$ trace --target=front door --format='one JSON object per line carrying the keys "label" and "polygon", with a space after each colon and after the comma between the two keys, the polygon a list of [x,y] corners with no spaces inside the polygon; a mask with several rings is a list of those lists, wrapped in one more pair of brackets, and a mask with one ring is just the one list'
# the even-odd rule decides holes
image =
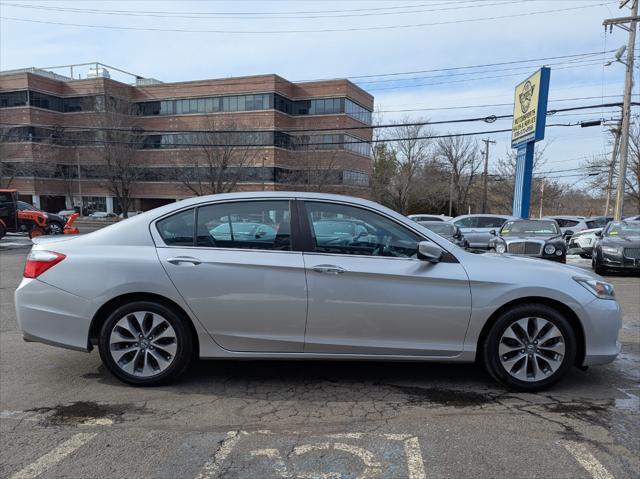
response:
{"label": "front door", "polygon": [[299,352],[303,349],[307,302],[304,264],[301,252],[292,251],[290,202],[285,200],[216,203],[190,209],[161,220],[155,223],[165,243],[157,248],[160,261],[178,290],[195,315],[221,347],[232,351]]}
{"label": "front door", "polygon": [[393,354],[427,356],[455,356],[461,352],[471,313],[471,296],[468,278],[463,268],[452,255],[447,255],[440,263],[434,264],[417,259],[417,243],[424,239],[394,220],[371,210],[335,203],[306,201],[304,217],[312,237],[304,256],[307,275],[309,300],[305,352],[367,354]]}

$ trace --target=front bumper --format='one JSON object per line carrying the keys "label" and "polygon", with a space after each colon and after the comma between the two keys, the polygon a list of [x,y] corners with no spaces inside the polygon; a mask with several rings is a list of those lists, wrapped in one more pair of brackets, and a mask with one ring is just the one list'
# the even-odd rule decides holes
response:
{"label": "front bumper", "polygon": [[91,320],[97,309],[92,302],[69,293],[36,279],[28,279],[24,278],[15,292],[15,302],[18,327],[26,341],[34,341],[75,350],[90,351],[89,338],[89,331]]}
{"label": "front bumper", "polygon": [[611,300],[595,299],[583,308],[582,320],[585,336],[585,356],[582,365],[585,366],[597,365],[609,363],[615,360],[621,349],[621,345],[618,339],[618,334],[622,324],[622,316],[620,307],[617,301]]}
{"label": "front bumper", "polygon": [[603,252],[602,253],[602,266],[608,269],[613,269],[628,270],[638,272],[640,272],[640,258],[631,258],[621,255],[615,255]]}

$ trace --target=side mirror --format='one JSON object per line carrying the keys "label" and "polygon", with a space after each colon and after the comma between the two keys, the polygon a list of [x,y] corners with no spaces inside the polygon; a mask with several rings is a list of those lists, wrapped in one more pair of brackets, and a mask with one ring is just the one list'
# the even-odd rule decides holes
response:
{"label": "side mirror", "polygon": [[490,230],[489,234],[493,236],[496,236],[497,234],[497,233],[495,229],[491,229],[493,230]]}
{"label": "side mirror", "polygon": [[565,230],[564,234],[563,232],[563,237],[567,237],[572,236],[574,235],[574,231],[570,230]]}
{"label": "side mirror", "polygon": [[430,242],[424,241],[418,243],[418,255],[417,253],[419,259],[433,263],[436,263],[440,261],[443,251],[440,247]]}

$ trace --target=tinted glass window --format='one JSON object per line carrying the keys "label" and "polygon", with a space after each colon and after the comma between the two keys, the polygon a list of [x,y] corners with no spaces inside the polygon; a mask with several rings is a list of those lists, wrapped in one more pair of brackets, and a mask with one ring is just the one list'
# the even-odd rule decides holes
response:
{"label": "tinted glass window", "polygon": [[477,217],[477,227],[482,228],[500,228],[504,224],[505,220],[504,218],[494,217]]}
{"label": "tinted glass window", "polygon": [[197,245],[207,247],[272,250],[290,251],[291,245],[290,210],[288,201],[250,201],[209,205],[198,208],[197,221]]}
{"label": "tinted glass window", "polygon": [[395,257],[415,257],[417,252],[417,244],[422,238],[398,224],[376,213],[363,209],[338,204],[306,202],[307,214],[314,242],[314,252]]}
{"label": "tinted glass window", "polygon": [[157,222],[157,228],[166,245],[179,246],[193,246],[194,242],[194,210],[190,209],[175,214]]}
{"label": "tinted glass window", "polygon": [[455,221],[454,224],[460,228],[468,228],[477,227],[477,217],[466,217],[468,218],[463,218]]}

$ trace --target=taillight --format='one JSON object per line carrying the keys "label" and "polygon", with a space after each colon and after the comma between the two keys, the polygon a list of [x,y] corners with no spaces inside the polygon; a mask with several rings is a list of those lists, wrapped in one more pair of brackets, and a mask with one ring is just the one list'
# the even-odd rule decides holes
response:
{"label": "taillight", "polygon": [[55,252],[43,250],[35,250],[30,253],[26,261],[23,276],[26,278],[36,278],[49,269],[67,257],[63,254]]}

